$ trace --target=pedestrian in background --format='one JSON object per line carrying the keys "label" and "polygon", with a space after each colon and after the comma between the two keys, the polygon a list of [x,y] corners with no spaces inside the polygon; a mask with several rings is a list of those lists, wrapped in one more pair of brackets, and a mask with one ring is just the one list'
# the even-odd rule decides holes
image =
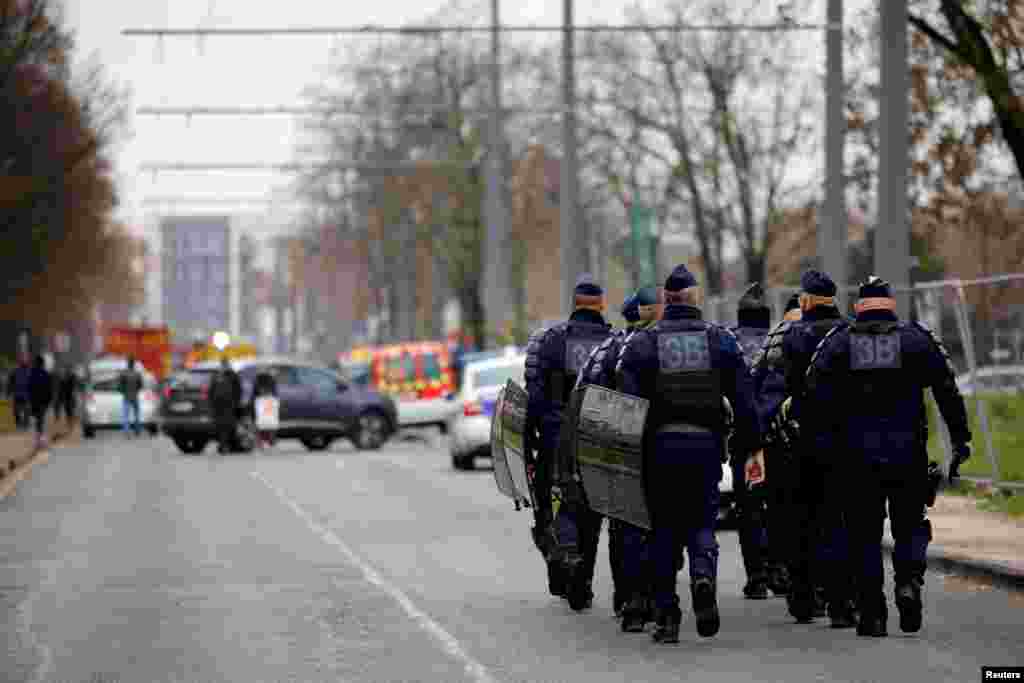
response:
{"label": "pedestrian in background", "polygon": [[29,393],[32,416],[34,420],[36,432],[36,447],[42,447],[46,445],[45,430],[45,422],[46,414],[53,400],[53,381],[51,375],[45,368],[45,360],[41,354],[35,357],[34,366],[31,370],[29,381]]}
{"label": "pedestrian in background", "polygon": [[254,381],[253,396],[253,419],[257,429],[260,448],[266,448],[272,446],[274,442],[279,420],[279,406],[276,383],[273,375],[268,372],[261,372]]}
{"label": "pedestrian in background", "polygon": [[241,383],[238,375],[231,366],[230,361],[226,358],[221,359],[221,368],[214,378],[209,393],[210,401],[217,432],[219,445],[218,450],[222,454],[230,452],[237,440],[237,424],[241,402]]}
{"label": "pedestrian in background", "polygon": [[129,356],[127,369],[121,372],[119,378],[119,387],[123,402],[123,432],[126,436],[132,431],[137,437],[140,433],[139,416],[139,397],[143,384],[143,377],[135,367],[136,362],[134,356]]}
{"label": "pedestrian in background", "polygon": [[63,412],[68,429],[72,428],[75,415],[76,397],[80,388],[77,377],[70,365],[65,365],[59,375],[57,382],[56,398],[54,406],[55,419],[59,419]]}
{"label": "pedestrian in background", "polygon": [[23,430],[29,428],[31,412],[30,405],[30,393],[29,389],[32,369],[29,363],[29,357],[25,354],[20,354],[18,361],[18,365],[11,373],[8,384],[8,395],[12,400],[16,427]]}

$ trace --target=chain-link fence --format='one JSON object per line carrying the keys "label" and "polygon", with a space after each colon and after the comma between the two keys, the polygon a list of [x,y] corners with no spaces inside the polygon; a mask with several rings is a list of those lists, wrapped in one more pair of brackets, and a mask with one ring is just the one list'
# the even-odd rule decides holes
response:
{"label": "chain-link fence", "polygon": [[[965,397],[971,424],[974,457],[962,467],[962,473],[1014,488],[1024,488],[1024,272],[965,280],[959,279],[917,283],[909,288],[893,288],[897,296],[911,292],[911,317],[929,327],[945,346],[957,376],[957,383]],[[730,326],[736,324],[738,304],[742,291],[707,298],[704,309],[707,320]],[[932,453],[943,452],[943,465],[947,472],[953,454],[946,424],[940,419],[933,401],[929,400],[931,423],[929,447]],[[781,320],[786,300],[799,289],[791,287],[766,288],[765,294],[774,321]],[[844,290],[844,309],[852,316],[852,304],[856,297],[856,286]]]}

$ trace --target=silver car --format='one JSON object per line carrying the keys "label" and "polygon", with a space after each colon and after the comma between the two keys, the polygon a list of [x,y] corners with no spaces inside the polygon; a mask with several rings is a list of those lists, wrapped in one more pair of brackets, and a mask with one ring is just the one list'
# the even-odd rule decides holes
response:
{"label": "silver car", "polygon": [[[98,429],[121,429],[123,418],[123,399],[118,387],[119,372],[106,372],[94,376],[88,384],[83,397],[81,413],[83,436],[92,439]],[[143,389],[139,396],[139,424],[154,436],[158,433],[158,400],[155,377],[147,371],[142,370],[143,380]]]}

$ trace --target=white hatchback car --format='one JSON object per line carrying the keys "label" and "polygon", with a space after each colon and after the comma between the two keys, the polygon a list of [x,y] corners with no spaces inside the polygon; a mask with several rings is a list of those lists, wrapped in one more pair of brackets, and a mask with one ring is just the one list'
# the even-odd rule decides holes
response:
{"label": "white hatchback car", "polygon": [[[85,393],[81,413],[83,436],[91,439],[99,429],[121,429],[123,418],[123,402],[118,386],[120,375],[116,372],[95,373]],[[158,425],[157,421],[159,398],[155,390],[156,380],[152,374],[143,370],[143,389],[139,396],[139,425],[155,436],[158,432]]]}
{"label": "white hatchback car", "polygon": [[490,457],[490,433],[495,404],[498,394],[510,378],[522,385],[525,381],[525,356],[518,354],[468,363],[464,369],[462,388],[457,397],[458,412],[451,418],[448,429],[453,468],[458,469],[473,469],[475,457]]}

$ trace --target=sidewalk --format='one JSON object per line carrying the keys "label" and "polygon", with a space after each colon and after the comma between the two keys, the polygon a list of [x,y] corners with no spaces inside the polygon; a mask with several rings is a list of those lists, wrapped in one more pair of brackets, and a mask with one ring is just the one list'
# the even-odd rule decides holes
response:
{"label": "sidewalk", "polygon": [[[929,548],[929,567],[958,575],[984,579],[1003,586],[1024,590],[1024,523],[1002,514],[977,510],[978,499],[970,496],[939,495],[934,506],[927,511],[933,530],[933,540]],[[892,542],[887,520],[885,542],[886,548],[891,550]]]}
{"label": "sidewalk", "polygon": [[76,441],[81,438],[80,428],[77,424],[69,431],[63,420],[56,426],[51,421],[47,429],[48,447],[38,451],[35,448],[35,433],[18,431],[0,434],[0,499],[10,495],[18,482],[28,476],[34,464],[44,461],[52,448],[57,445]]}

